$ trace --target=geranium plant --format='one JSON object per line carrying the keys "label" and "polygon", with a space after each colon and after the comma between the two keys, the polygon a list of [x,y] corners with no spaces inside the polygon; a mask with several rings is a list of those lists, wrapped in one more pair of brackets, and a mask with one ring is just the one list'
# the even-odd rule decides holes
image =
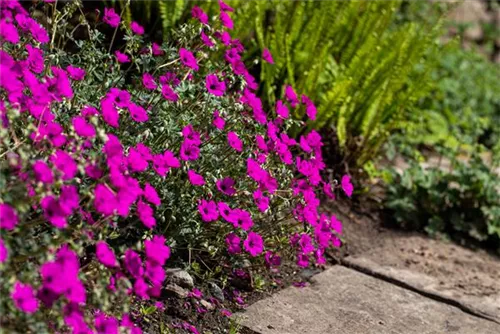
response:
{"label": "geranium plant", "polygon": [[[297,140],[286,135],[291,126],[303,126],[290,118],[300,107],[314,120],[316,109],[308,96],[298,96],[291,86],[284,87],[285,99],[278,102],[274,110],[265,111],[257,94],[258,84],[241,59],[245,47],[226,30],[233,28],[229,6],[221,2],[220,16],[211,22],[201,8],[193,7],[193,22],[177,30],[172,41],[161,45],[144,41],[144,28],[134,21],[129,27],[113,9],[107,9],[96,27],[88,23],[78,1],[71,2],[58,9],[54,3],[45,4],[52,25],[46,30],[15,1],[2,1],[0,25],[0,97],[0,164],[0,212],[1,326],[14,331],[68,331],[78,333],[118,333],[119,329],[136,333],[141,332],[128,314],[133,300],[161,298],[166,261],[181,261],[186,251],[217,261],[227,261],[237,268],[244,259],[274,267],[279,265],[281,256],[294,256],[299,266],[325,262],[323,254],[327,247],[340,245],[341,225],[337,218],[318,212],[320,192],[333,199],[336,187],[323,177],[322,143],[319,133],[312,131]],[[102,24],[116,29],[109,43],[98,29]],[[342,179],[342,187],[349,197],[353,191],[348,176]],[[266,51],[263,66],[272,66],[272,55]],[[124,35],[123,41],[114,41],[119,29]]]}

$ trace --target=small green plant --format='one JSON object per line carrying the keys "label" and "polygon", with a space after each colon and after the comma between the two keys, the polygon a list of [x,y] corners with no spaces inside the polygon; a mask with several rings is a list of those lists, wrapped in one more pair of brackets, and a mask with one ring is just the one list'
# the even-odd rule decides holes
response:
{"label": "small green plant", "polygon": [[404,228],[420,230],[424,230],[431,235],[438,235],[450,237],[456,240],[473,240],[487,246],[500,250],[500,177],[491,165],[485,164],[478,154],[474,154],[466,163],[452,158],[448,167],[434,167],[424,168],[421,163],[413,162],[409,168],[401,172],[392,169],[387,182],[387,194],[385,205],[388,212],[388,217]]}

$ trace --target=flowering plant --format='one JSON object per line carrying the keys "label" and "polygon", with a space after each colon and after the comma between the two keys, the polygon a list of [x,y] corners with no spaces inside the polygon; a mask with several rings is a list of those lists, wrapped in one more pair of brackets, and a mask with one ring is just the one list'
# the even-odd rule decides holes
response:
{"label": "flowering plant", "polygon": [[[244,46],[227,32],[234,27],[229,14],[231,8],[222,2],[220,16],[210,26],[208,17],[198,6],[193,8],[193,23],[181,27],[175,34],[175,43],[161,45],[145,43],[143,27],[136,23],[126,26],[114,9],[106,9],[101,23],[124,31],[124,44],[113,53],[114,36],[108,51],[103,47],[104,36],[87,22],[78,2],[69,2],[59,13],[53,3],[46,4],[59,18],[51,28],[51,35],[15,1],[1,1],[0,97],[1,185],[0,215],[1,325],[14,331],[69,331],[77,333],[118,333],[119,328],[135,333],[141,332],[128,315],[132,300],[161,298],[166,260],[180,261],[184,250],[201,254],[210,259],[230,261],[235,268],[245,259],[276,267],[281,256],[294,255],[299,266],[325,262],[323,254],[327,246],[340,246],[341,224],[335,217],[319,213],[319,193],[333,198],[335,187],[320,175],[323,168],[321,136],[314,130],[296,140],[286,135],[290,127],[303,125],[290,117],[301,107],[311,119],[316,112],[313,102],[306,96],[299,97],[291,86],[284,87],[286,100],[277,102],[276,109],[266,113],[257,94],[258,84],[242,61]],[[76,15],[80,23],[71,30],[57,23]],[[342,187],[348,196],[353,192],[349,177],[342,178]],[[87,38],[79,39],[66,32],[82,30]],[[53,47],[69,43],[76,47],[76,52]],[[272,67],[272,55],[266,52],[265,59]]]}

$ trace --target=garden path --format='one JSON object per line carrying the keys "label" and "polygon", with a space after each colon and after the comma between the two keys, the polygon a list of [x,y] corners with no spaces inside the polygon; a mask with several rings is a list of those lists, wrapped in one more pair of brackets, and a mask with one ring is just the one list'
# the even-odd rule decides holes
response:
{"label": "garden path", "polygon": [[418,234],[399,232],[382,228],[366,217],[357,217],[351,213],[343,217],[347,247],[339,254],[332,255],[339,263],[312,278],[309,284],[303,288],[289,287],[248,307],[245,312],[236,315],[250,333],[273,334],[362,334],[392,333],[411,334],[451,333],[462,334],[500,334],[500,259],[483,251],[473,251],[444,241],[434,240]]}

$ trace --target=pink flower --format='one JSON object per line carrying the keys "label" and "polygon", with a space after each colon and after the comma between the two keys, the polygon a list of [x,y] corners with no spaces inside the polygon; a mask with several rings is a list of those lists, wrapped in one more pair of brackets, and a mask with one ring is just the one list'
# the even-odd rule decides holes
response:
{"label": "pink flower", "polygon": [[41,206],[44,212],[44,217],[53,225],[58,228],[65,228],[67,225],[67,214],[57,199],[50,195],[43,198],[40,202],[40,206]]}
{"label": "pink flower", "polygon": [[51,68],[54,77],[48,80],[50,85],[56,91],[57,99],[61,101],[63,97],[69,98],[73,98],[73,93],[70,82],[66,73],[63,69],[53,66]]}
{"label": "pink flower", "polygon": [[54,180],[53,174],[51,169],[50,168],[44,161],[38,160],[33,165],[33,169],[35,176],[36,180],[41,182],[45,184],[52,184]]}
{"label": "pink flower", "polygon": [[350,177],[349,175],[344,175],[341,180],[341,187],[348,197],[351,197],[352,193],[354,188],[351,182]]}
{"label": "pink flower", "polygon": [[268,251],[265,253],[265,257],[266,265],[269,267],[277,267],[281,265],[281,257],[278,255],[270,251]]}
{"label": "pink flower", "polygon": [[243,144],[236,133],[231,131],[232,132],[229,132],[227,136],[228,140],[228,144],[234,149],[239,152],[241,152],[243,148]]}
{"label": "pink flower", "polygon": [[42,44],[48,43],[50,39],[49,38],[47,31],[34,20],[30,18],[28,25],[29,25],[29,29],[31,33],[33,38],[37,41]]}
{"label": "pink flower", "polygon": [[162,88],[162,94],[163,96],[166,100],[174,102],[178,100],[178,96],[176,92],[168,85],[163,85]]}
{"label": "pink flower", "polygon": [[141,277],[137,279],[136,280],[134,284],[134,293],[142,299],[146,300],[149,299],[148,291],[149,287],[148,285],[142,277]]}
{"label": "pink flower", "polygon": [[223,130],[225,126],[225,121],[221,116],[220,118],[220,113],[216,110],[215,109],[213,116],[214,117],[212,125],[213,124],[217,129],[222,130]]}
{"label": "pink flower", "polygon": [[143,194],[145,199],[152,204],[158,206],[161,204],[161,200],[157,192],[154,187],[153,187],[148,183],[146,183],[144,188],[144,192]]}
{"label": "pink flower", "polygon": [[190,183],[195,186],[201,186],[205,184],[205,182],[204,177],[192,170],[188,170],[187,174]]}
{"label": "pink flower", "polygon": [[203,199],[201,199],[198,205],[198,210],[200,214],[203,221],[206,222],[211,222],[217,220],[219,216],[216,203],[213,201],[207,201]]}
{"label": "pink flower", "polygon": [[43,51],[29,44],[25,46],[28,53],[28,63],[31,70],[36,73],[41,73],[44,69],[44,64]]}
{"label": "pink flower", "polygon": [[241,248],[240,243],[241,245],[241,240],[235,233],[231,232],[226,236],[225,240],[228,250],[229,254],[237,254],[241,252]]}
{"label": "pink flower", "polygon": [[192,144],[196,145],[200,145],[201,143],[200,136],[199,132],[195,131],[192,125],[190,124],[189,124],[182,129],[182,134],[186,142],[190,142]]}
{"label": "pink flower", "polygon": [[113,317],[106,316],[104,313],[99,313],[95,316],[94,323],[97,334],[117,334],[119,333],[118,324],[118,320]]}
{"label": "pink flower", "polygon": [[335,196],[332,190],[332,185],[329,183],[324,183],[323,187],[323,191],[327,197],[331,199],[335,199]]}
{"label": "pink flower", "polygon": [[17,30],[15,26],[11,23],[4,19],[3,18],[0,22],[0,37],[6,41],[11,43],[16,45],[19,41],[19,35]]}
{"label": "pink flower", "polygon": [[130,26],[132,32],[138,35],[143,35],[144,33],[144,29],[141,25],[134,21],[133,21]]}
{"label": "pink flower", "polygon": [[115,50],[115,55],[119,63],[128,63],[130,62],[130,58],[125,54],[117,50],[116,52]]}
{"label": "pink flower", "polygon": [[125,260],[124,258],[125,267],[130,274],[135,278],[138,278],[144,275],[144,269],[142,265],[142,260],[141,260],[139,255],[134,251],[130,249],[127,249],[125,253]]}
{"label": "pink flower", "polygon": [[181,63],[186,66],[194,70],[194,71],[198,71],[199,67],[197,63],[197,61],[192,52],[191,52],[184,48],[180,48],[179,52]]}
{"label": "pink flower", "polygon": [[0,228],[2,228],[6,230],[12,230],[18,224],[19,220],[19,219],[15,210],[8,204],[2,203],[4,204],[0,204]]}
{"label": "pink flower", "polygon": [[101,100],[101,106],[102,116],[105,122],[109,125],[115,128],[118,128],[119,124],[119,114],[117,109],[116,108],[112,99],[108,97],[106,97]]}
{"label": "pink flower", "polygon": [[250,230],[253,226],[254,224],[251,215],[248,211],[241,209],[233,209],[228,220],[231,224],[232,223],[235,228],[240,228],[245,231],[246,231]]}
{"label": "pink flower", "polygon": [[262,56],[263,60],[271,64],[274,64],[274,61],[270,51],[268,50],[270,49],[265,48],[263,51]]}
{"label": "pink flower", "polygon": [[165,236],[153,236],[153,240],[146,240],[144,243],[146,256],[148,260],[153,262],[161,266],[163,266],[170,256],[170,249],[165,243]]}
{"label": "pink flower", "polygon": [[210,93],[216,96],[220,96],[224,95],[226,88],[224,81],[219,81],[216,75],[215,74],[211,74],[206,77],[206,87],[209,93]]}
{"label": "pink flower", "polygon": [[84,117],[80,116],[77,116],[72,119],[72,123],[75,130],[76,134],[82,137],[88,138],[92,138],[95,137],[96,131],[95,133],[95,129],[92,124],[87,123]]}
{"label": "pink flower", "polygon": [[29,314],[33,313],[37,311],[39,306],[38,301],[35,296],[33,288],[28,284],[23,284],[17,281],[14,285],[14,289],[11,294],[11,297],[14,302],[15,306],[20,310],[24,312]]}
{"label": "pink flower", "polygon": [[189,296],[194,298],[197,299],[201,299],[203,295],[201,291],[199,289],[195,288],[193,288],[193,289],[189,294]]}
{"label": "pink flower", "polygon": [[69,74],[70,78],[76,81],[80,81],[84,79],[86,72],[84,69],[76,67],[70,65],[68,66],[67,66],[66,70]]}
{"label": "pink flower", "polygon": [[233,216],[233,211],[226,203],[222,202],[218,202],[217,205],[218,210],[220,214],[226,221],[231,222],[234,220],[232,214]]}
{"label": "pink flower", "polygon": [[259,211],[264,212],[269,208],[269,198],[263,195],[261,191],[260,190],[256,190],[253,194],[253,196],[255,203],[257,206],[259,210]]}
{"label": "pink flower", "polygon": [[8,256],[8,250],[5,245],[3,240],[1,238],[0,241],[0,263],[4,263],[7,260]]}
{"label": "pink flower", "polygon": [[217,189],[224,194],[230,196],[234,195],[236,193],[236,189],[234,187],[235,183],[234,179],[233,179],[229,177],[224,177],[226,178],[221,179],[216,182]]}
{"label": "pink flower", "polygon": [[210,48],[216,45],[215,44],[203,31],[200,34],[203,44]]}
{"label": "pink flower", "polygon": [[142,77],[142,82],[145,88],[149,90],[154,90],[157,88],[157,84],[155,83],[154,78],[151,74],[147,73],[144,73]]}
{"label": "pink flower", "polygon": [[142,123],[148,121],[149,118],[147,113],[146,110],[142,107],[134,103],[130,103],[128,106],[129,112],[131,117],[134,121]]}
{"label": "pink flower", "polygon": [[225,309],[221,309],[221,311],[220,311],[222,315],[228,318],[232,316],[232,314],[229,310]]}
{"label": "pink flower", "polygon": [[182,160],[187,161],[194,161],[198,159],[200,154],[200,150],[198,146],[188,141],[184,141],[181,145],[180,152],[180,156]]}
{"label": "pink flower", "polygon": [[295,92],[292,87],[293,86],[287,85],[285,88],[285,95],[286,99],[290,102],[292,107],[294,108],[298,105],[299,101],[297,96]]}
{"label": "pink flower", "polygon": [[278,100],[276,106],[276,112],[278,116],[284,119],[287,119],[289,116],[289,111],[287,106],[280,100]]}
{"label": "pink flower", "polygon": [[249,232],[247,238],[244,242],[244,247],[247,252],[252,256],[254,257],[262,253],[264,249],[264,245],[262,237],[258,234],[254,232]]}
{"label": "pink flower", "polygon": [[196,6],[195,5],[192,9],[191,13],[193,18],[198,19],[201,23],[206,24],[208,24],[208,16],[200,7]]}
{"label": "pink flower", "polygon": [[226,12],[222,11],[221,10],[219,17],[221,22],[223,26],[231,30],[234,28],[234,25],[232,20],[228,14]]}
{"label": "pink flower", "polygon": [[306,114],[311,120],[315,120],[316,118],[317,110],[314,104],[306,95],[302,95],[302,103],[305,104],[306,108]]}
{"label": "pink flower", "polygon": [[107,186],[102,184],[98,184],[95,188],[94,193],[94,206],[97,212],[102,214],[108,216],[113,214],[117,206],[117,200],[115,195]]}
{"label": "pink flower", "polygon": [[153,209],[148,205],[141,200],[137,203],[137,214],[139,218],[142,222],[147,228],[152,229],[155,225],[156,227],[156,221],[153,215]]}
{"label": "pink flower", "polygon": [[57,150],[56,153],[51,156],[50,160],[63,174],[62,180],[69,180],[73,178],[77,174],[78,170],[77,164],[74,160],[69,154],[62,150]]}
{"label": "pink flower", "polygon": [[234,10],[234,9],[225,3],[221,0],[219,0],[219,4],[221,12],[222,11],[229,12],[233,12]]}
{"label": "pink flower", "polygon": [[103,264],[105,266],[109,268],[117,267],[118,263],[115,256],[115,255],[113,251],[108,245],[107,243],[103,241],[99,241],[96,245],[96,256],[99,262]]}
{"label": "pink flower", "polygon": [[152,54],[155,56],[160,56],[164,54],[164,52],[161,48],[161,46],[156,43],[152,43]]}
{"label": "pink flower", "polygon": [[120,22],[120,16],[115,12],[114,8],[105,8],[104,11],[104,16],[103,21],[109,25],[114,28],[118,27],[118,26]]}

